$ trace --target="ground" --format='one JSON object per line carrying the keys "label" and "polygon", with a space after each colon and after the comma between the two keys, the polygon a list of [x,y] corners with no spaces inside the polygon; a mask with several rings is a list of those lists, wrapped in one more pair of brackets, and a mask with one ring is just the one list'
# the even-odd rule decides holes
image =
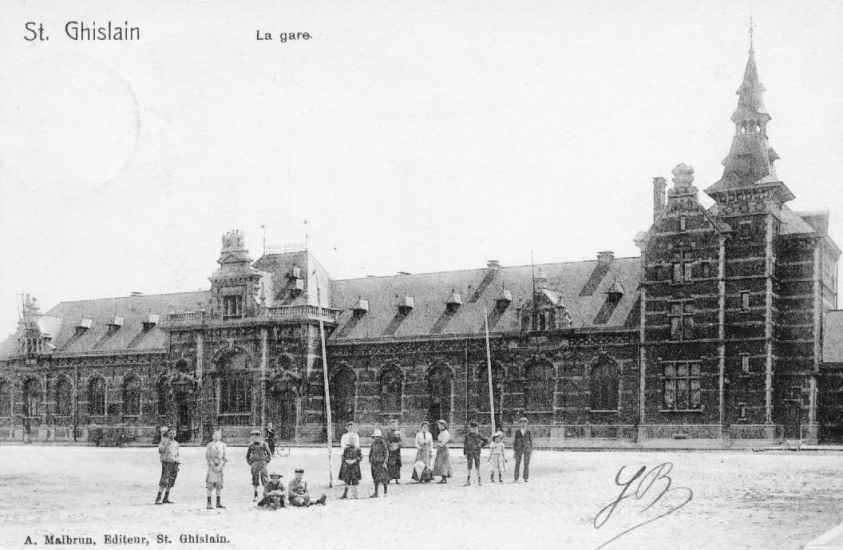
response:
{"label": "ground", "polygon": [[[277,457],[270,466],[290,480],[294,466],[304,467],[314,493],[328,493],[328,506],[270,512],[254,509],[244,448],[232,448],[224,495],[225,510],[205,510],[203,448],[182,448],[182,466],[172,497],[176,504],[154,506],[160,467],[156,448],[128,448],[0,446],[0,549],[26,548],[27,536],[44,548],[46,534],[92,537],[101,548],[106,534],[147,537],[154,548],[156,534],[167,535],[174,542],[159,547],[180,548],[180,534],[215,534],[227,537],[231,544],[192,544],[189,548],[260,548],[295,543],[299,549],[467,549],[472,548],[595,549],[629,527],[675,508],[694,493],[686,505],[613,540],[605,548],[730,548],[796,549],[841,522],[840,489],[843,472],[843,454],[831,452],[534,452],[530,483],[512,483],[511,460],[504,484],[489,484],[486,461],[482,487],[465,487],[465,466],[460,449],[452,449],[456,475],[447,486],[407,484],[412,451],[404,453],[404,484],[391,487],[387,499],[370,499],[371,479],[365,462],[359,501],[337,500],[342,491],[341,482],[328,489],[327,451],[323,448],[293,448],[289,457]],[[668,484],[656,471],[641,484],[636,481],[623,499],[598,530],[594,525],[595,515],[621,494],[614,478],[623,465],[622,482],[643,466],[651,469],[664,462],[672,463],[670,490],[648,510],[641,512]],[[334,454],[334,471],[338,470],[338,457]]]}

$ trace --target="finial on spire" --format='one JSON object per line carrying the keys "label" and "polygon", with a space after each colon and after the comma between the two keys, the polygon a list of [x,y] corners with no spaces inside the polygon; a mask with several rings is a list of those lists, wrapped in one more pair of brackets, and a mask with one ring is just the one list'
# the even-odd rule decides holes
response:
{"label": "finial on spire", "polygon": [[754,53],[754,45],[753,41],[754,31],[754,24],[752,15],[750,15],[749,20],[748,30],[749,40],[749,52],[750,54]]}

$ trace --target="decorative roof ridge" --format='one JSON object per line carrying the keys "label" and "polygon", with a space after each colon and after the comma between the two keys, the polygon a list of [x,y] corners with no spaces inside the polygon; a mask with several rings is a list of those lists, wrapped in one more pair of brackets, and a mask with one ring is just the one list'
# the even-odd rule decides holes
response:
{"label": "decorative roof ridge", "polygon": [[[435,275],[486,271],[488,267],[478,267],[450,270],[445,270],[404,274],[372,275],[331,279],[332,282],[336,282],[357,281],[371,279],[379,279],[400,277],[405,278]],[[595,259],[584,259],[582,260],[576,260],[553,262],[547,262],[540,264],[534,264],[535,267],[579,264],[583,264],[598,261]],[[507,269],[530,268],[532,264],[519,264],[517,265],[503,265],[498,268],[502,271]],[[614,258],[613,262],[623,261],[640,260],[640,256],[624,256]]]}

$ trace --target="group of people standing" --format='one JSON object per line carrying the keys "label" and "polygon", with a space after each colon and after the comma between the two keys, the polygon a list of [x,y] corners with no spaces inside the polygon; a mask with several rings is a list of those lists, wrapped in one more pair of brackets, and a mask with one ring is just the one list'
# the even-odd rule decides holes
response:
{"label": "group of people standing", "polygon": [[[274,435],[270,425],[265,441],[260,430],[253,430],[246,454],[246,461],[250,469],[254,501],[261,507],[276,509],[288,503],[293,506],[307,506],[326,503],[326,494],[312,501],[301,467],[294,470],[294,478],[286,488],[281,481],[282,474],[274,472],[270,475],[267,467],[274,455]],[[439,477],[438,483],[445,484],[453,475],[453,471],[448,443],[452,440],[445,420],[438,420],[436,437],[431,433],[429,421],[422,422],[415,436],[416,455],[412,467],[411,479],[418,483],[428,483]],[[374,429],[368,455],[374,489],[370,497],[379,498],[381,487],[386,497],[390,482],[400,483],[402,463],[401,454],[403,439],[397,421],[393,421],[385,437],[380,429]],[[502,483],[507,463],[503,432],[498,431],[493,434],[491,442],[479,433],[479,425],[472,421],[463,443],[463,453],[467,461],[467,476],[465,485],[471,485],[472,470],[476,471],[477,484],[481,485],[480,462],[482,449],[489,445],[490,480]],[[362,478],[361,465],[363,458],[359,435],[355,430],[353,422],[348,422],[340,443],[342,453],[339,477],[346,485],[340,499],[358,498],[357,488]],[[222,431],[217,428],[206,448],[207,473],[206,477],[207,509],[226,508],[222,503],[224,468],[228,460],[228,447],[222,440]],[[155,504],[171,504],[170,495],[179,471],[179,445],[175,438],[175,429],[161,428],[161,440],[158,447],[161,469],[158,491]],[[530,459],[533,445],[531,432],[527,427],[527,419],[522,417],[514,434],[513,447],[515,458],[514,481],[518,482],[523,462],[523,480],[528,482]],[[259,501],[259,490],[262,486],[263,494]]]}
{"label": "group of people standing", "polygon": [[[296,507],[306,507],[316,504],[324,505],[327,499],[327,495],[322,495],[317,499],[311,500],[307,481],[303,477],[304,471],[301,467],[294,470],[294,478],[286,488],[281,480],[282,474],[275,472],[269,475],[267,467],[274,455],[274,440],[271,447],[261,436],[261,430],[252,430],[251,440],[246,452],[246,461],[250,469],[253,492],[253,501],[258,503],[258,507],[274,509],[285,507],[287,503]],[[206,481],[207,509],[226,508],[222,503],[222,493],[224,482],[224,468],[228,461],[228,447],[222,440],[222,430],[216,429],[213,433],[212,441],[207,444],[205,456],[207,465]],[[177,477],[180,462],[179,455],[179,445],[175,438],[175,430],[165,427],[161,427],[161,440],[158,447],[161,466],[161,475],[155,504],[173,504],[169,496]],[[264,488],[262,498],[258,501],[260,487]],[[216,502],[212,501],[216,492]]]}
{"label": "group of people standing", "polygon": [[[415,438],[416,455],[413,461],[411,479],[418,483],[428,483],[439,477],[439,484],[444,484],[454,475],[448,444],[451,439],[446,420],[437,420],[436,425],[436,437],[431,433],[429,421],[422,422]],[[399,484],[401,475],[401,455],[402,435],[395,420],[385,438],[380,429],[374,429],[368,457],[374,489],[371,498],[379,498],[381,486],[385,497],[392,480]],[[465,485],[470,485],[472,470],[476,471],[477,485],[481,484],[480,464],[481,452],[484,447],[489,446],[490,479],[493,483],[497,474],[498,482],[502,483],[507,463],[504,439],[504,435],[500,430],[493,434],[491,442],[479,433],[479,425],[475,422],[471,422],[463,444],[463,452],[467,461],[467,477]],[[358,498],[357,487],[362,479],[361,466],[363,456],[359,436],[355,430],[353,422],[348,422],[340,443],[342,451],[339,479],[346,484],[341,499]],[[514,481],[518,482],[523,462],[523,478],[525,482],[529,480],[529,467],[532,450],[532,435],[527,426],[527,419],[522,417],[514,436],[513,448],[515,456]]]}

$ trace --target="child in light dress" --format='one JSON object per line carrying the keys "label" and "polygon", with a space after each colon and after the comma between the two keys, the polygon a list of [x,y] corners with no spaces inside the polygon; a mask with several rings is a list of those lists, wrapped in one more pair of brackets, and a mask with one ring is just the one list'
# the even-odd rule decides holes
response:
{"label": "child in light dress", "polygon": [[502,475],[506,468],[505,446],[503,440],[503,434],[501,431],[497,431],[493,436],[493,441],[490,445],[490,455],[489,459],[491,472],[490,476],[493,483],[495,480],[495,475],[497,472],[498,481],[503,484]]}

